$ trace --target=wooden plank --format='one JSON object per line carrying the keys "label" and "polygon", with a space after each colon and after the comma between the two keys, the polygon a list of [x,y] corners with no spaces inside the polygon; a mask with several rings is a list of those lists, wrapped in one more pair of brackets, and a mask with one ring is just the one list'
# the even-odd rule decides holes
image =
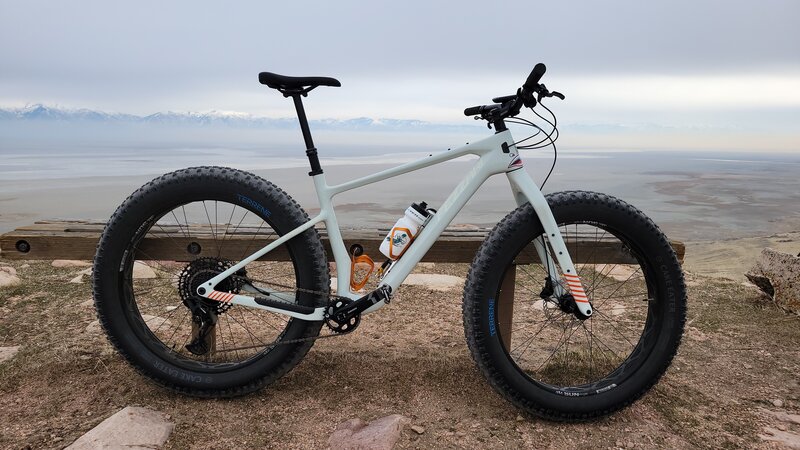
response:
{"label": "wooden plank", "polygon": [[[88,260],[93,258],[98,240],[104,224],[100,222],[57,221],[41,221],[34,224],[0,235],[0,257],[7,259],[73,259]],[[208,226],[192,225],[188,232],[176,226],[165,225],[155,230],[140,244],[141,258],[148,259],[185,261],[194,259],[199,256],[217,256],[237,260],[273,241],[267,230],[249,227],[225,236],[225,243],[219,251],[221,235],[215,237]],[[481,230],[452,228],[445,231],[424,257],[422,261],[464,263],[470,263],[489,230]],[[579,236],[576,241],[569,240],[568,247],[576,264],[594,263],[610,263],[631,264],[636,262],[615,239],[603,239],[596,241],[592,236]],[[342,232],[346,247],[357,242],[363,246],[366,253],[377,260],[381,259],[379,248],[385,234],[382,230],[362,230],[344,229]],[[515,262],[519,264],[539,262],[532,244],[522,252]],[[288,254],[284,247],[267,255],[270,260],[287,260]],[[684,243],[677,241],[670,241],[681,262],[685,253]],[[330,247],[325,229],[317,229],[330,256]],[[199,244],[202,250],[200,254],[190,254],[187,247],[193,243]],[[29,248],[28,253],[17,250],[18,244],[26,244]]]}

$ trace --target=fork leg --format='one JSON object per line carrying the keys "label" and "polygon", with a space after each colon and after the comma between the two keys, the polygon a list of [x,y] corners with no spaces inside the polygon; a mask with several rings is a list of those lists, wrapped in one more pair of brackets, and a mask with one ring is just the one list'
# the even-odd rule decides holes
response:
{"label": "fork leg", "polygon": [[526,199],[533,207],[544,229],[548,241],[553,250],[553,254],[560,267],[564,282],[557,283],[569,287],[578,309],[583,316],[588,317],[592,315],[593,309],[586,295],[576,269],[572,261],[565,243],[545,197],[525,170],[519,169],[506,173],[518,202],[522,198]]}

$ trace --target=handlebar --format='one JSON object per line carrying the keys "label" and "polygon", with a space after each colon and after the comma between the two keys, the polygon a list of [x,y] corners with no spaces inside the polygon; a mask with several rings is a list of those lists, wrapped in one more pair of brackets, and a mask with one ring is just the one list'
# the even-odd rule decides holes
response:
{"label": "handlebar", "polygon": [[493,104],[491,105],[482,105],[470,107],[464,110],[464,114],[467,116],[473,116],[490,112],[490,111],[503,106],[500,104]]}
{"label": "handlebar", "polygon": [[[480,115],[482,119],[493,120],[502,119],[508,117],[512,117],[518,114],[523,105],[531,108],[535,106],[537,101],[541,101],[545,97],[557,97],[564,101],[564,95],[558,92],[550,92],[544,85],[539,83],[542,77],[546,72],[546,66],[542,63],[537,63],[522,86],[515,95],[511,95],[493,98],[492,101],[496,104],[469,107],[464,110],[465,116],[475,116]],[[533,94],[537,94],[535,98]]]}
{"label": "handlebar", "polygon": [[523,85],[523,89],[533,92],[536,88],[539,82],[546,71],[546,66],[542,63],[537,63],[528,77],[526,81]]}

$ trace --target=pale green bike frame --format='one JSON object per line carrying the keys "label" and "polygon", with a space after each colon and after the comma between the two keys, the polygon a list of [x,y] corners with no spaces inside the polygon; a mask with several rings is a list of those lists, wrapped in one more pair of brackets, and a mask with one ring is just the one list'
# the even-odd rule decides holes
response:
{"label": "pale green bike frame", "polygon": [[[591,317],[592,309],[555,220],[544,196],[529,174],[525,171],[509,130],[505,130],[485,139],[338,185],[328,185],[324,173],[312,176],[321,212],[306,223],[285,234],[213,278],[198,288],[198,295],[211,299],[223,293],[228,303],[266,310],[304,320],[315,321],[324,320],[326,307],[317,307],[313,313],[306,314],[258,304],[253,297],[241,293],[231,294],[214,291],[215,286],[247,265],[319,223],[324,221],[337,269],[337,295],[356,300],[364,295],[350,290],[351,260],[342,238],[332,200],[338,194],[467,155],[476,155],[480,158],[448,197],[402,257],[394,263],[381,281],[379,287],[388,286],[393,294],[473,195],[490,176],[505,173],[518,206],[529,201],[543,225],[547,241],[539,240],[533,241],[541,262],[547,265],[556,296],[571,292],[581,313]],[[368,313],[385,306],[385,301],[380,301],[363,312]],[[285,295],[281,300],[294,302],[293,294]],[[556,261],[561,270],[560,274],[555,265]]]}

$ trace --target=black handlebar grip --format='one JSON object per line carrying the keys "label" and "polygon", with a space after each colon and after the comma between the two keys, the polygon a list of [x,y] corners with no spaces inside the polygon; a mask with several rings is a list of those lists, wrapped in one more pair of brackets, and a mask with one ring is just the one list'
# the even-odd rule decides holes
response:
{"label": "black handlebar grip", "polygon": [[493,98],[492,101],[495,103],[501,104],[509,101],[517,99],[517,94],[513,94],[515,95],[511,95]]}
{"label": "black handlebar grip", "polygon": [[480,114],[481,114],[482,106],[472,106],[474,107],[469,107],[464,110],[465,117],[466,116],[474,116]]}
{"label": "black handlebar grip", "polygon": [[467,116],[482,115],[489,112],[502,106],[503,105],[497,104],[493,104],[491,105],[484,105],[471,107],[464,109],[464,114]]}
{"label": "black handlebar grip", "polygon": [[542,63],[538,63],[533,69],[523,86],[527,90],[533,90],[536,86],[546,71],[546,66]]}

